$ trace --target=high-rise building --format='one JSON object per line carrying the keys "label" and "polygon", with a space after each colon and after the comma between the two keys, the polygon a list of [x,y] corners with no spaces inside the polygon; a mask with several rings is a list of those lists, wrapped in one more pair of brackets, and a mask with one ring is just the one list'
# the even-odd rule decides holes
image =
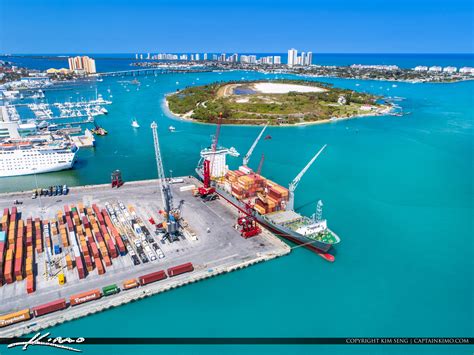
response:
{"label": "high-rise building", "polygon": [[206,61],[208,60],[208,55],[209,54],[205,53],[203,55],[203,60]]}
{"label": "high-rise building", "polygon": [[139,56],[139,55],[137,52],[135,55],[135,59],[138,60]]}
{"label": "high-rise building", "polygon": [[212,60],[217,61],[218,59],[218,55],[217,54],[213,54],[212,56]]}
{"label": "high-rise building", "polygon": [[293,49],[288,50],[288,66],[293,67],[291,66],[297,65],[297,56],[298,52],[296,49],[292,48]]}
{"label": "high-rise building", "polygon": [[201,54],[197,53],[195,55],[195,60],[198,61],[200,60],[200,55]]}
{"label": "high-rise building", "polygon": [[277,65],[281,64],[281,56],[274,56],[273,59],[273,63]]}
{"label": "high-rise building", "polygon": [[306,65],[312,65],[312,52],[308,52],[307,55]]}
{"label": "high-rise building", "polygon": [[147,53],[147,58],[149,61],[150,57],[150,53]]}
{"label": "high-rise building", "polygon": [[96,69],[95,60],[86,56],[82,57],[78,56],[76,57],[72,57],[68,58],[69,69],[72,71],[83,71],[88,74],[91,74],[96,73]]}
{"label": "high-rise building", "polygon": [[223,53],[219,56],[219,61],[224,61],[225,63],[226,59],[226,55],[227,54]]}

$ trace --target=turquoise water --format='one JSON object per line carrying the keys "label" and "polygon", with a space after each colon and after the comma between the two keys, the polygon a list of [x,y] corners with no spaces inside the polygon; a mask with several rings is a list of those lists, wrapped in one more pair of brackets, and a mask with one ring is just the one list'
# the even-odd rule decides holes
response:
{"label": "turquoise water", "polygon": [[[368,117],[322,125],[285,128],[267,128],[272,140],[262,141],[257,147],[249,164],[256,168],[261,152],[265,152],[264,175],[283,184],[288,184],[322,144],[329,146],[304,177],[296,193],[296,208],[305,215],[313,214],[318,199],[324,200],[324,215],[342,240],[335,253],[337,262],[330,264],[301,247],[286,257],[185,287],[53,328],[53,335],[72,336],[158,336],[223,337],[227,336],[312,337],[425,336],[429,337],[474,336],[473,325],[473,153],[474,121],[472,105],[474,82],[447,84],[414,84],[367,81],[325,79],[339,86],[405,98],[400,104],[409,115],[402,117]],[[158,124],[166,171],[172,169],[174,176],[192,174],[201,148],[208,145],[216,126],[189,123],[171,119],[163,109],[163,95],[185,86],[220,80],[248,79],[275,76],[243,72],[180,74],[140,77],[140,91],[128,84],[129,92],[118,82],[129,78],[105,78],[103,82],[84,84],[71,90],[47,91],[49,103],[82,96],[95,97],[95,84],[106,99],[109,88],[113,96],[108,116],[97,119],[109,132],[108,137],[98,138],[95,150],[82,149],[76,169],[66,172],[38,175],[39,186],[66,183],[71,185],[109,182],[111,170],[121,169],[125,180],[153,178],[156,174],[150,124],[154,119]],[[114,347],[109,353],[152,350],[162,353],[240,353],[244,352],[275,353],[343,353],[353,349],[363,353],[452,353],[454,349],[466,353],[467,347],[329,347],[214,346],[186,347],[163,346],[159,347]],[[234,146],[244,155],[258,132],[259,128],[224,126],[221,131],[221,144]],[[0,179],[0,191],[34,188],[34,177]],[[106,347],[84,347],[87,354],[103,352]],[[142,127],[137,131],[130,127],[132,118],[136,118]],[[241,160],[229,157],[229,165],[236,168]],[[175,134],[168,131],[168,125],[176,126]]]}

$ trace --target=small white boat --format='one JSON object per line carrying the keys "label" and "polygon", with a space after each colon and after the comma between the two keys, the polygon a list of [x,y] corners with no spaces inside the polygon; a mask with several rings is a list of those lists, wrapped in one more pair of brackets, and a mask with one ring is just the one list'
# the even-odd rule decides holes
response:
{"label": "small white boat", "polygon": [[169,126],[169,128],[168,128],[170,132],[172,132],[176,131],[176,128],[173,126]]}
{"label": "small white boat", "polygon": [[140,126],[135,118],[133,121],[132,119],[132,124],[130,125],[134,128],[140,128]]}

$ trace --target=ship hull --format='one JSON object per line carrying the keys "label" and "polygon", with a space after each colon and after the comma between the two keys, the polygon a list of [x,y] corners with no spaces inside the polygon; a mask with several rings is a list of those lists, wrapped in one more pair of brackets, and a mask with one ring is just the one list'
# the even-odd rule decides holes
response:
{"label": "ship hull", "polygon": [[59,164],[53,167],[43,168],[39,168],[36,170],[30,170],[32,169],[24,170],[20,170],[4,171],[0,172],[0,177],[7,177],[20,176],[37,174],[44,173],[54,172],[71,169],[74,165],[74,161],[70,163]]}
{"label": "ship hull", "polygon": [[[257,211],[253,210],[253,215],[258,222],[274,233],[283,238],[299,245],[302,245],[306,248],[318,253],[327,253],[331,248],[333,244],[329,244],[305,237],[289,229],[270,221],[262,215],[260,215]],[[241,211],[247,213],[245,204],[224,190],[217,186],[215,186],[216,192],[223,198],[229,202]],[[332,256],[326,255],[320,255],[329,261],[333,261]],[[196,172],[202,181],[202,175],[197,168]]]}

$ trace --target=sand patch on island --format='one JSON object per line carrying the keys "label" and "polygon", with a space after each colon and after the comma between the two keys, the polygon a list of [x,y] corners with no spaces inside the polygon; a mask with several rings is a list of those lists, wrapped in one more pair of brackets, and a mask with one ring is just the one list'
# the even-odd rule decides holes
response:
{"label": "sand patch on island", "polygon": [[252,85],[254,90],[264,94],[286,94],[290,92],[300,92],[304,93],[309,92],[324,92],[328,90],[319,87],[293,84],[281,83],[256,83]]}

